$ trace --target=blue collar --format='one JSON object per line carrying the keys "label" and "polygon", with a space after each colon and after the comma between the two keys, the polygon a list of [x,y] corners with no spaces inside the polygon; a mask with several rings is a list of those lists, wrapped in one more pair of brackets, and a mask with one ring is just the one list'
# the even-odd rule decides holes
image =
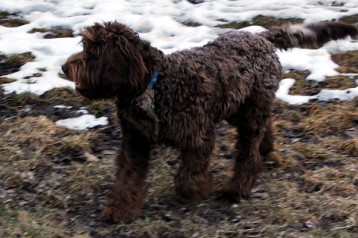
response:
{"label": "blue collar", "polygon": [[155,84],[158,79],[158,77],[159,73],[157,69],[156,69],[153,74],[152,77],[152,78],[148,86],[148,89],[152,90]]}

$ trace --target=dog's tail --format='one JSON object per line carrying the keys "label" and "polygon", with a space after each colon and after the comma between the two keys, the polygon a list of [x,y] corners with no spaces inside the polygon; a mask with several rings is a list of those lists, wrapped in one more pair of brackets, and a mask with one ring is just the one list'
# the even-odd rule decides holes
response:
{"label": "dog's tail", "polygon": [[264,37],[272,43],[278,48],[287,50],[287,49],[296,47],[303,48],[318,48],[327,42],[331,40],[336,40],[345,38],[349,36],[355,39],[358,39],[358,29],[357,25],[354,25],[337,22],[317,22],[319,23],[303,24],[289,24],[271,28],[267,31],[261,33],[260,35]]}

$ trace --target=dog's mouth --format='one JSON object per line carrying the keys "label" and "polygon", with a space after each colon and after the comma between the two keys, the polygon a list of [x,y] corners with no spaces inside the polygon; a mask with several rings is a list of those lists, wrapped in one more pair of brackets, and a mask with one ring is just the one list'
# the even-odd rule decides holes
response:
{"label": "dog's mouth", "polygon": [[75,84],[76,91],[77,90],[86,90],[86,87],[82,84],[78,82],[74,82]]}
{"label": "dog's mouth", "polygon": [[95,90],[93,90],[89,88],[80,87],[76,85],[76,88],[75,88],[77,92],[81,94],[83,96],[90,99],[95,99],[96,97],[97,99],[96,94]]}
{"label": "dog's mouth", "polygon": [[76,91],[82,95],[83,96],[91,100],[95,100],[104,99],[110,98],[107,93],[106,90],[99,89],[95,89],[95,90],[91,88],[80,88],[76,86]]}

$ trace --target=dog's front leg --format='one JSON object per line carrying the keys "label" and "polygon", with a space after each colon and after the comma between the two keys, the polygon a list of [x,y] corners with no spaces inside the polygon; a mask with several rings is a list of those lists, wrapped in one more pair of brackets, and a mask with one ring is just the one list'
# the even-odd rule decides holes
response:
{"label": "dog's front leg", "polygon": [[174,179],[175,187],[177,193],[182,197],[186,199],[192,200],[196,200],[203,199],[207,198],[211,190],[212,184],[208,176],[208,172],[210,153],[205,154],[203,155],[194,150],[188,151],[182,150],[181,155],[181,163],[177,173]]}
{"label": "dog's front leg", "polygon": [[148,168],[148,162],[150,150],[149,140],[139,131],[134,128],[127,122],[122,120],[121,122],[122,128],[122,140],[121,149],[117,158],[117,168],[116,179],[110,192],[109,197],[108,206],[102,214],[104,220],[117,223],[118,222],[130,222],[139,214],[142,204],[144,191],[143,190],[143,186]]}
{"label": "dog's front leg", "polygon": [[215,145],[215,125],[207,123],[209,124],[206,128],[200,127],[196,127],[198,131],[189,131],[194,134],[194,135],[190,141],[186,147],[181,148],[181,162],[174,180],[176,192],[184,198],[192,200],[204,199],[210,194],[212,186],[211,180],[208,174],[208,169],[210,160],[210,156]]}

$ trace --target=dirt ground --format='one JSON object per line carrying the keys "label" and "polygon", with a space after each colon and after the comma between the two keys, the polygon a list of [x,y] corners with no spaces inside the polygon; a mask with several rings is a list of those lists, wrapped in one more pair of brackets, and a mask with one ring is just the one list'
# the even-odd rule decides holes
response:
{"label": "dirt ground", "polygon": [[[6,94],[0,88],[0,237],[52,237],[56,238],[69,237],[81,238],[120,237],[288,237],[357,237],[358,231],[358,172],[358,98],[348,102],[312,102],[299,106],[292,106],[278,100],[274,111],[275,151],[265,161],[265,167],[254,187],[252,198],[234,204],[218,199],[214,194],[204,201],[192,203],[182,200],[175,194],[172,181],[177,167],[178,151],[160,146],[153,151],[150,163],[150,172],[146,185],[146,196],[140,217],[130,224],[108,224],[100,221],[98,216],[106,204],[106,197],[114,176],[113,162],[121,137],[113,103],[108,101],[90,102],[69,88],[54,89],[39,96],[30,93],[16,94]],[[217,144],[211,162],[210,173],[214,180],[216,191],[230,177],[233,160],[233,149],[236,136],[236,130],[224,122],[217,127]],[[295,94],[314,94],[323,88],[344,88],[355,87],[358,77],[335,76],[320,84],[304,80],[308,72],[292,71],[286,75],[298,79],[291,92]],[[107,116],[110,124],[84,131],[77,131],[55,126],[56,120],[82,115],[78,111],[84,108],[96,116]],[[16,71],[24,64],[34,59],[30,51],[20,55],[4,55],[0,53],[0,84],[8,83],[13,80],[1,76]],[[332,59],[340,66],[339,72],[358,73],[358,52],[345,52],[332,55]],[[28,23],[7,13],[0,13],[0,24],[13,27]],[[281,20],[259,16],[254,23],[282,24]],[[73,36],[70,30],[59,32],[48,28],[49,37]],[[344,21],[356,21],[353,15]],[[235,27],[234,23],[227,23],[226,27]],[[46,29],[34,29],[33,32],[39,31],[46,32]],[[197,23],[184,23],[195,27]],[[66,108],[53,107],[64,104]]]}

